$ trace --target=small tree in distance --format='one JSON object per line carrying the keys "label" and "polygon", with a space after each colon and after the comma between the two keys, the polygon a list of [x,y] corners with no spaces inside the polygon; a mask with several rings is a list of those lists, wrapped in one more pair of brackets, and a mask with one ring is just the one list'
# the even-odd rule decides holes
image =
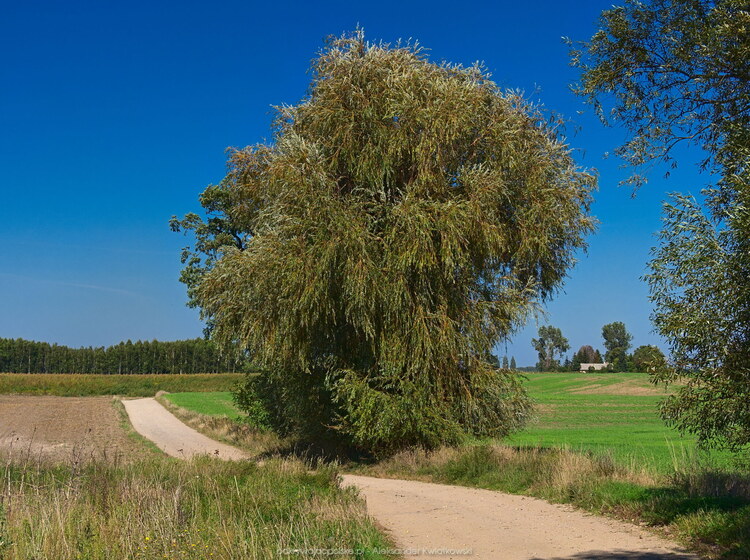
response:
{"label": "small tree in distance", "polygon": [[605,359],[614,371],[628,371],[628,357],[627,352],[631,345],[632,337],[622,322],[614,322],[603,326],[602,331],[602,336],[604,340],[604,345],[606,349]]}
{"label": "small tree in distance", "polygon": [[572,364],[571,371],[579,371],[582,363],[601,363],[600,354],[597,362],[597,353],[591,345],[585,345],[580,347],[578,351],[574,355],[572,359]]}
{"label": "small tree in distance", "polygon": [[539,357],[539,361],[537,366],[540,371],[553,371],[559,368],[560,365],[556,357],[562,354],[570,348],[568,340],[562,334],[561,329],[551,326],[543,326],[538,328],[538,339],[532,339],[532,345],[537,352]]}
{"label": "small tree in distance", "polygon": [[633,371],[651,373],[664,372],[667,367],[666,357],[658,347],[651,345],[642,345],[635,349],[632,355]]}
{"label": "small tree in distance", "polygon": [[514,371],[517,369],[517,364],[515,358],[516,357],[511,357],[510,364],[510,369]]}

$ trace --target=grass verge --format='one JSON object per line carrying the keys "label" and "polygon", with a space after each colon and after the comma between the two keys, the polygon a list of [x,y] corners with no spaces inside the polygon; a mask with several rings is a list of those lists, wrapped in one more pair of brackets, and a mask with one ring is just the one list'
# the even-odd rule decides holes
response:
{"label": "grass verge", "polygon": [[[282,443],[281,439],[272,432],[259,429],[245,422],[239,421],[239,415],[211,414],[201,412],[197,410],[217,410],[212,405],[207,407],[201,405],[200,394],[196,395],[187,393],[191,397],[183,400],[179,398],[182,394],[164,394],[157,397],[157,401],[183,422],[194,429],[213,439],[238,447],[248,452],[253,456],[263,455],[268,456],[281,447]],[[231,400],[231,393],[220,393],[227,396],[226,406],[230,406]],[[178,406],[175,401],[184,403],[192,408]],[[217,399],[209,397],[209,401]]]}
{"label": "grass verge", "polygon": [[[303,462],[286,460],[267,461],[262,467],[250,462],[227,462],[210,458],[182,461],[151,457],[131,464],[92,463],[84,467],[36,464],[20,466],[6,461],[0,469],[0,557],[7,560],[48,559],[64,560],[85,559],[261,559],[283,557],[285,551],[320,549],[358,549],[360,554],[342,554],[343,558],[382,558],[376,551],[391,546],[367,517],[364,504],[353,491],[339,488],[334,468],[319,469],[313,474]],[[289,557],[310,557],[304,553],[293,554]]]}
{"label": "grass verge", "polygon": [[222,392],[230,391],[242,377],[242,374],[192,374],[188,375],[168,374],[133,375],[65,374],[14,374],[2,373],[0,377],[0,394],[22,394],[68,396],[116,395],[124,396],[139,397],[153,396],[157,391],[180,392],[190,392],[199,391]]}

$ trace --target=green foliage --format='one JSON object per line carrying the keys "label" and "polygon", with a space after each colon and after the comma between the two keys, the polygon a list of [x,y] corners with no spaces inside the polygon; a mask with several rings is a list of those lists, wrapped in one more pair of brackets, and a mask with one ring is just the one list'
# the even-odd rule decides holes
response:
{"label": "green foliage", "polygon": [[602,363],[601,356],[591,345],[585,345],[580,347],[578,351],[574,355],[571,361],[571,371],[580,371],[581,363]]}
{"label": "green foliage", "polygon": [[538,328],[538,339],[532,339],[532,345],[538,353],[539,359],[537,366],[539,371],[553,371],[561,367],[556,356],[565,352],[570,348],[568,340],[562,334],[561,329],[551,326],[543,326]]}
{"label": "green foliage", "polygon": [[651,345],[642,345],[634,351],[631,358],[634,372],[648,372],[653,373],[665,371],[667,367],[666,357],[658,347]]}
{"label": "green foliage", "polygon": [[[247,376],[243,382],[238,384],[232,394],[233,404],[243,412],[248,423],[256,427],[263,429],[269,429],[272,427],[271,418],[268,411],[269,405],[264,403],[260,395],[258,388],[259,379],[257,377]],[[191,407],[191,409],[203,414],[208,413],[195,407]]]}
{"label": "green foliage", "polygon": [[553,126],[517,94],[501,92],[482,68],[430,63],[419,46],[370,44],[359,34],[332,40],[314,62],[309,96],[296,106],[278,107],[273,143],[232,151],[227,178],[217,187],[231,203],[219,213],[252,239],[242,248],[223,243],[220,258],[201,271],[194,297],[214,326],[214,338],[226,344],[238,342],[265,372],[255,383],[276,428],[299,437],[336,439],[383,454],[409,444],[433,445],[471,435],[501,433],[518,425],[530,410],[514,378],[492,369],[486,359],[497,342],[521,324],[538,304],[550,297],[560,285],[594,223],[587,214],[595,178],[578,169]]}
{"label": "green foliage", "polygon": [[[192,235],[194,242],[193,247],[188,246],[182,249],[181,261],[185,266],[180,275],[180,281],[187,286],[188,307],[200,307],[197,290],[204,275],[211,270],[225,249],[243,250],[249,242],[253,234],[250,224],[241,219],[232,210],[235,205],[242,202],[236,199],[236,192],[229,188],[225,182],[219,185],[211,185],[200,195],[200,202],[207,215],[205,220],[195,213],[188,213],[181,220],[173,215],[170,221],[170,227],[173,232],[182,232]],[[213,324],[211,317],[204,310],[203,317],[206,322],[205,335],[210,335]]]}
{"label": "green foliage", "polygon": [[511,357],[511,358],[509,367],[511,371],[515,371],[517,368],[515,357]]}
{"label": "green foliage", "polygon": [[[593,102],[605,122],[620,122],[631,135],[619,152],[636,169],[635,184],[643,181],[636,168],[663,160],[674,165],[674,147],[685,142],[700,146],[706,155],[700,168],[710,170],[716,184],[703,191],[703,202],[678,194],[664,205],[664,227],[647,276],[655,309],[653,318],[658,332],[668,340],[675,368],[655,376],[654,380],[669,382],[687,378],[687,382],[661,409],[666,420],[684,432],[696,433],[702,441],[738,449],[750,443],[750,338],[750,126],[750,11],[746,0],[653,0],[646,2],[627,1],[624,6],[603,12],[600,29],[590,42],[572,50],[573,63],[583,71],[579,92]],[[603,99],[615,101],[608,118],[601,103]]]}
{"label": "green foliage", "polygon": [[630,367],[630,357],[627,352],[631,345],[632,337],[622,322],[614,322],[603,326],[602,333],[606,350],[605,359],[609,364],[610,371],[618,372],[629,371]]}
{"label": "green foliage", "polygon": [[[630,137],[616,152],[637,171],[630,181],[638,185],[646,178],[638,172],[641,167],[661,161],[676,165],[672,152],[678,144],[687,143],[702,147],[707,155],[703,167],[723,166],[730,161],[746,161],[747,126],[750,119],[750,36],[747,32],[750,14],[746,0],[649,0],[645,2],[626,0],[623,5],[603,11],[600,21],[600,28],[588,43],[577,44],[571,49],[572,63],[581,70],[581,81],[576,91],[594,105],[604,124],[617,123],[628,129]],[[608,111],[604,104],[614,102]]]}
{"label": "green foliage", "polygon": [[604,340],[604,345],[607,351],[607,356],[612,352],[619,349],[626,353],[631,346],[632,336],[627,330],[623,322],[614,322],[603,326],[602,331],[602,336]]}
{"label": "green foliage", "polygon": [[676,195],[674,204],[665,205],[664,227],[661,233],[662,245],[655,250],[650,273],[647,278],[656,309],[653,318],[658,331],[670,341],[674,368],[655,374],[655,380],[669,382],[685,379],[686,383],[662,405],[662,413],[667,421],[682,431],[696,434],[702,442],[738,449],[750,443],[750,351],[750,252],[744,250],[736,237],[739,232],[723,229],[704,214],[695,199]]}

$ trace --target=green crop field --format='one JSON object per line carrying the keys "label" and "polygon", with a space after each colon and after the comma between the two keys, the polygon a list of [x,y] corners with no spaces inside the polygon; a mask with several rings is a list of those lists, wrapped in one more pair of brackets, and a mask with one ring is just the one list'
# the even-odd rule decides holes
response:
{"label": "green crop field", "polygon": [[107,374],[24,374],[0,373],[0,394],[24,394],[70,396],[115,395],[137,397],[149,397],[161,390],[171,392],[202,391],[230,391],[243,376],[242,374],[135,374],[129,375]]}
{"label": "green crop field", "polygon": [[176,405],[191,411],[210,416],[226,416],[232,419],[238,419],[241,415],[239,409],[235,406],[230,392],[185,392],[181,393],[172,393],[164,396],[167,400]]}
{"label": "green crop field", "polygon": [[731,459],[728,453],[698,451],[693,437],[681,437],[678,432],[666,426],[658,415],[658,403],[666,394],[664,389],[650,384],[647,374],[629,373],[525,373],[527,391],[538,404],[537,417],[525,430],[506,439],[507,444],[526,446],[563,446],[575,450],[584,450],[611,454],[616,461],[636,468],[643,467],[660,472],[668,472],[686,464],[701,461],[717,466],[725,464]]}

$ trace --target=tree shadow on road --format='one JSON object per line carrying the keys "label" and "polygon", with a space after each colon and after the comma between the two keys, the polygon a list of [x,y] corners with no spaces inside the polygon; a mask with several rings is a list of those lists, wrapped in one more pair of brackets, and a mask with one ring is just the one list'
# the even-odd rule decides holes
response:
{"label": "tree shadow on road", "polygon": [[652,552],[621,550],[608,551],[596,550],[586,551],[567,556],[544,557],[535,557],[531,560],[695,560],[699,557],[688,553],[670,552],[658,553],[660,552]]}

